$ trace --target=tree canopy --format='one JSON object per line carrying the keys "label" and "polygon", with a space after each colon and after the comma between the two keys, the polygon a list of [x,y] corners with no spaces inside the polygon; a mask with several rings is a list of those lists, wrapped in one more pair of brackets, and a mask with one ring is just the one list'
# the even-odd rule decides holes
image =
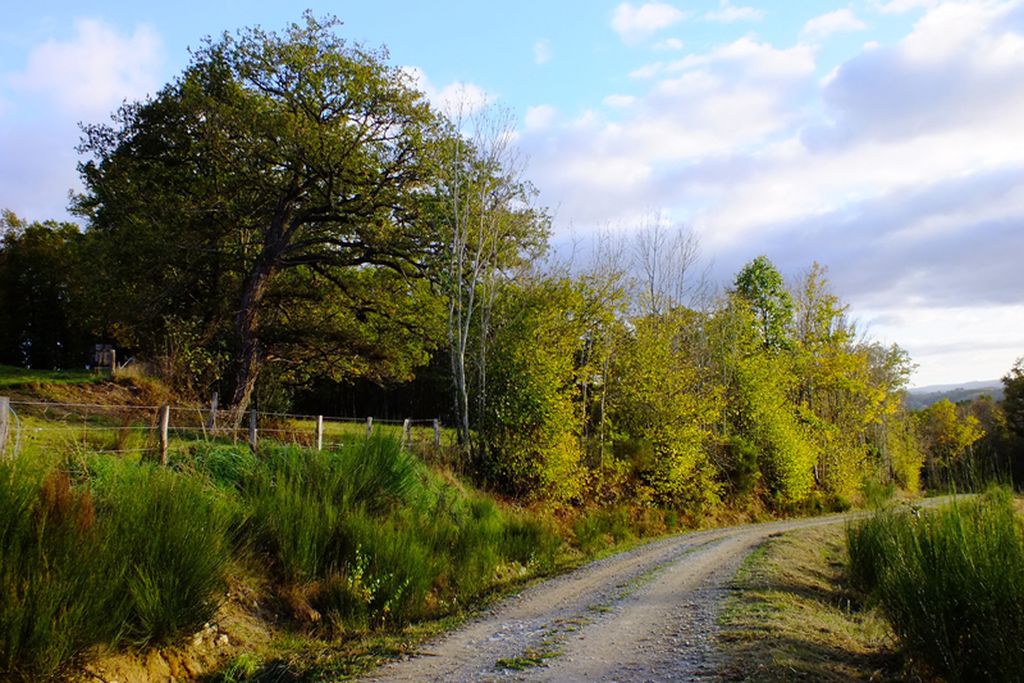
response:
{"label": "tree canopy", "polygon": [[788,329],[792,322],[793,308],[792,301],[781,274],[767,257],[762,255],[757,257],[747,264],[737,275],[735,281],[735,290],[749,305],[754,314],[756,323],[763,345],[769,350],[778,350],[787,346],[789,342]]}
{"label": "tree canopy", "polygon": [[88,219],[99,260],[108,266],[112,277],[142,284],[113,296],[110,317],[126,321],[110,332],[132,344],[162,333],[159,317],[196,322],[204,338],[221,337],[234,359],[233,404],[238,412],[246,407],[261,369],[270,361],[336,376],[407,374],[411,365],[423,361],[439,319],[429,312],[427,287],[417,279],[436,244],[430,223],[421,219],[423,204],[437,177],[432,148],[446,133],[442,122],[400,69],[385,64],[386,54],[347,43],[336,35],[337,19],[318,20],[309,14],[281,34],[250,28],[205,43],[182,74],[149,101],[122,106],[111,125],[86,125],[81,150],[91,157],[79,166],[86,189],[76,209]]}

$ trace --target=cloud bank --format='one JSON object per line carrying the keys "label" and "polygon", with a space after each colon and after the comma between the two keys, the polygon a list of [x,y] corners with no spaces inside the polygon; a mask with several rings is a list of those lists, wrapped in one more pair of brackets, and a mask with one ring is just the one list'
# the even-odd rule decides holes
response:
{"label": "cloud bank", "polygon": [[[1021,0],[931,3],[903,1],[877,5],[877,12],[924,12],[905,38],[887,46],[868,44],[822,79],[817,44],[837,33],[864,29],[866,23],[847,9],[810,19],[796,43],[780,46],[748,36],[667,62],[653,62],[631,72],[639,94],[611,93],[603,107],[572,116],[550,114],[543,134],[525,132],[534,177],[563,224],[629,226],[651,208],[696,228],[725,281],[748,259],[765,252],[791,274],[818,260],[829,264],[837,290],[873,321],[874,334],[899,342],[901,327],[877,321],[939,320],[956,331],[961,347],[978,346],[978,358],[1006,368],[1024,351],[1024,316],[1007,314],[1021,309],[1024,275],[1014,256],[1024,253],[1024,10]],[[950,358],[913,337],[908,344],[922,366],[918,381],[926,384]],[[998,349],[984,342],[991,332],[982,320],[1002,321]]]}

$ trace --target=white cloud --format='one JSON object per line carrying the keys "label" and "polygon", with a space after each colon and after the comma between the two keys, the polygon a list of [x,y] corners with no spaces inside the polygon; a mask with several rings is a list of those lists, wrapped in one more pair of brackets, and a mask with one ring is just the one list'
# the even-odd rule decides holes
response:
{"label": "white cloud", "polygon": [[814,68],[813,50],[802,45],[782,50],[744,38],[700,54],[690,55],[674,62],[650,65],[634,75],[655,79],[641,96],[610,95],[603,102],[619,112],[613,121],[593,112],[571,124],[546,131],[543,141],[527,137],[524,142],[535,165],[538,185],[559,196],[551,203],[563,206],[562,212],[581,221],[611,219],[642,213],[637,205],[667,205],[673,197],[661,197],[663,178],[674,169],[770,141],[793,122],[793,114],[786,109],[789,99],[813,84]]}
{"label": "white cloud", "polygon": [[162,61],[162,41],[153,27],[139,25],[130,36],[122,36],[112,27],[99,20],[84,19],[76,22],[74,37],[68,41],[48,40],[31,49],[25,71],[8,75],[7,80],[16,89],[43,94],[72,116],[94,118],[110,112],[125,99],[139,99],[153,92],[159,84],[159,72]]}
{"label": "white cloud", "polygon": [[550,62],[554,55],[550,42],[547,40],[541,40],[533,44],[533,52],[534,60],[537,65],[542,65]]}
{"label": "white cloud", "polygon": [[717,47],[706,53],[689,55],[669,65],[667,70],[684,71],[699,67],[706,68],[711,67],[723,72],[732,80],[752,81],[758,79],[788,79],[809,77],[815,69],[814,51],[810,46],[799,45],[789,48],[779,49],[767,43],[760,43],[748,37],[744,37],[733,42]]}
{"label": "white cloud", "polygon": [[655,63],[647,64],[628,73],[629,78],[634,79],[650,79],[662,72],[666,65],[660,61]]}
{"label": "white cloud", "polygon": [[498,98],[475,84],[461,81],[456,81],[439,88],[434,85],[423,70],[416,66],[406,66],[401,69],[410,80],[413,87],[424,93],[434,107],[447,116],[454,118],[460,118],[469,115],[482,109]]}
{"label": "white cloud", "polygon": [[611,22],[611,26],[625,43],[634,43],[646,38],[660,30],[677,23],[685,18],[687,14],[672,5],[662,2],[651,2],[636,6],[629,2],[625,2],[618,5],[614,10]]}
{"label": "white cloud", "polygon": [[879,324],[871,324],[869,331],[872,336],[888,342],[898,343],[909,352],[918,367],[910,383],[916,386],[999,378],[1009,370],[1015,359],[1024,353],[1024,305],[1001,305],[997,306],[911,307],[896,307],[881,309],[863,309],[860,313],[863,319],[884,321]]}
{"label": "white cloud", "polygon": [[659,51],[676,51],[681,50],[684,46],[683,41],[677,38],[669,38],[657,43],[652,48]]}
{"label": "white cloud", "polygon": [[558,208],[559,226],[571,221],[578,227],[627,224],[653,205],[697,229],[722,282],[757,253],[768,253],[785,273],[796,274],[815,259],[828,265],[836,292],[851,303],[854,316],[872,321],[871,337],[905,346],[921,366],[915,384],[999,377],[1024,350],[1024,310],[1017,254],[1024,253],[1024,146],[1019,144],[1024,113],[1024,0],[980,0],[968,2],[886,4],[887,11],[917,9],[923,13],[901,41],[870,42],[822,79],[815,44],[805,38],[861,28],[858,16],[842,11],[817,18],[794,46],[746,38],[634,69],[631,95],[610,94],[603,102],[615,112],[592,112],[572,122],[550,120],[542,133],[522,136],[544,201]]}
{"label": "white cloud", "polygon": [[802,36],[814,39],[822,39],[837,33],[859,31],[867,28],[866,24],[861,21],[848,7],[818,16],[806,22],[801,32]]}
{"label": "white cloud", "polygon": [[609,118],[593,112],[570,124],[553,122],[542,136],[523,136],[546,202],[559,206],[559,218],[581,225],[629,220],[650,206],[665,207],[700,231],[706,248],[724,268],[739,267],[755,250],[778,254],[792,273],[816,259],[830,264],[840,293],[861,308],[1008,306],[1020,298],[1020,276],[1008,254],[1024,253],[1024,147],[1016,143],[1024,113],[1024,2],[940,6],[925,15],[900,43],[869,45],[825,79],[818,77],[815,50],[811,45],[776,46],[747,37],[669,62],[649,64],[631,75],[648,79],[631,101],[610,94],[605,106],[628,103]]}
{"label": "white cloud", "polygon": [[76,21],[70,39],[25,40],[25,63],[19,70],[0,73],[0,82],[5,100],[0,106],[3,124],[0,128],[0,205],[30,219],[67,219],[68,192],[81,190],[75,167],[77,159],[75,149],[80,133],[76,122],[103,120],[125,100],[137,100],[155,92],[162,80],[162,42],[156,30],[141,24],[129,33],[123,33],[103,22],[87,19]]}
{"label": "white cloud", "polygon": [[549,105],[539,105],[528,108],[524,117],[525,126],[528,131],[533,131],[545,129],[551,126],[557,115],[557,110],[553,107]]}
{"label": "white cloud", "polygon": [[887,2],[874,2],[876,10],[884,14],[903,14],[918,9],[935,7],[939,2],[939,0],[891,0]]}
{"label": "white cloud", "polygon": [[764,18],[765,12],[757,8],[745,6],[735,6],[730,4],[729,0],[720,0],[720,5],[718,10],[709,11],[704,14],[704,18],[708,21],[727,23],[732,23],[740,21],[758,21]]}
{"label": "white cloud", "polygon": [[604,98],[603,103],[612,108],[626,108],[631,106],[636,102],[636,98],[633,96],[617,94],[613,94]]}

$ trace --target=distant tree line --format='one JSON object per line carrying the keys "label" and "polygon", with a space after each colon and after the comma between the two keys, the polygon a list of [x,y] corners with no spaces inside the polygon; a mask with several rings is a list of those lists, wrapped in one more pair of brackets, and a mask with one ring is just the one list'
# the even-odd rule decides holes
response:
{"label": "distant tree line", "polygon": [[213,388],[229,399],[237,421],[253,400],[270,409],[329,399],[353,407],[369,394],[380,410],[445,409],[473,473],[496,489],[523,498],[673,506],[696,514],[727,501],[775,506],[843,505],[871,484],[942,486],[972,471],[1015,472],[1024,428],[1021,363],[1007,375],[1004,403],[938,404],[916,415],[903,409],[904,389],[913,365],[903,350],[862,339],[819,264],[790,286],[764,255],[746,264],[726,291],[715,294],[699,270],[699,246],[693,233],[651,220],[627,240],[602,239],[586,266],[545,265],[550,222],[514,153],[512,122],[492,113],[439,114],[384,53],[348,43],[336,35],[338,21],[308,16],[279,34],[251,28],[205,41],[182,74],[150,99],[121,106],[109,124],[84,126],[80,170],[85,189],[72,205],[85,224],[30,223],[6,212],[0,224],[0,362],[33,367],[81,367],[95,342],[113,343],[148,364],[183,393],[203,399]]}

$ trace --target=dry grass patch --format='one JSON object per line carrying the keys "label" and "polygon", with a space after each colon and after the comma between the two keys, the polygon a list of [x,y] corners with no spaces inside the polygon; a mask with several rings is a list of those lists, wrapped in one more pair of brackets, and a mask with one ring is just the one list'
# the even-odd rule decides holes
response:
{"label": "dry grass patch", "polygon": [[814,681],[891,680],[899,674],[900,663],[891,629],[878,610],[861,608],[844,575],[844,538],[842,525],[830,525],[771,537],[748,557],[734,579],[735,594],[727,600],[720,619],[720,635],[725,663],[722,674],[726,680],[771,681],[809,680]]}

